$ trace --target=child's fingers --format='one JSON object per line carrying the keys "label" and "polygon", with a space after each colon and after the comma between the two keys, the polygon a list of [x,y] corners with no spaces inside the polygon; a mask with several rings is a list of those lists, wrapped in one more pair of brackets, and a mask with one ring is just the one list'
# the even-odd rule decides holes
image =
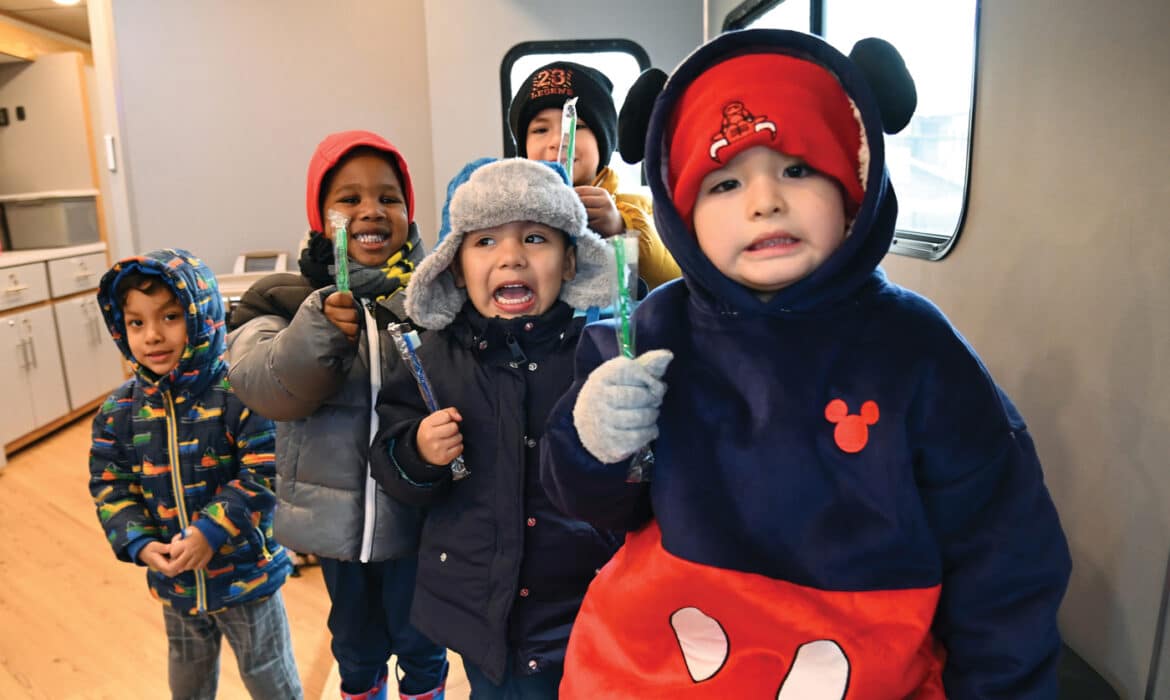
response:
{"label": "child's fingers", "polygon": [[324,307],[333,307],[341,309],[354,309],[354,302],[352,293],[348,291],[345,292],[335,291],[324,299]]}

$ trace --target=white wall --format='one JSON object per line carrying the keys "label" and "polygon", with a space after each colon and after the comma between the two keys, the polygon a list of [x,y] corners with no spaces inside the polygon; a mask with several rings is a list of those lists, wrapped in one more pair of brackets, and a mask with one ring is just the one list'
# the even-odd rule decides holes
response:
{"label": "white wall", "polygon": [[304,210],[305,174],[313,149],[326,133],[347,129],[369,129],[385,135],[401,149],[411,169],[416,193],[416,219],[423,231],[434,231],[437,221],[431,148],[431,131],[422,0],[331,0],[327,3],[310,0],[120,0],[112,6],[117,49],[118,110],[137,244],[141,249],[185,246],[205,259],[216,272],[226,272],[242,249],[284,249],[292,254],[307,228]]}
{"label": "white wall", "polygon": [[[953,253],[941,262],[932,263],[890,255],[884,264],[894,280],[933,298],[970,340],[1028,420],[1070,542],[1075,569],[1060,621],[1068,642],[1117,685],[1124,698],[1143,696],[1170,541],[1170,438],[1170,238],[1166,204],[1170,199],[1170,146],[1165,119],[1170,108],[1170,6],[1163,0],[1133,0],[1122,5],[1090,0],[985,0],[983,4],[972,178],[967,222]],[[1157,698],[1170,698],[1166,685]]]}
{"label": "white wall", "polygon": [[637,42],[647,51],[653,65],[669,71],[702,41],[702,2],[698,0],[592,0],[586,4],[577,0],[424,0],[427,34],[426,46],[430,71],[435,189],[441,207],[448,180],[468,161],[481,156],[502,156],[499,69],[506,52],[520,42],[577,38],[626,38]]}
{"label": "white wall", "polygon": [[[35,62],[0,64],[0,105],[8,109],[9,125],[0,131],[0,193],[5,195],[60,190],[91,190],[95,188],[90,166],[82,85],[83,66],[80,54],[69,52],[41,55]],[[15,113],[16,106],[24,106],[26,119],[18,122]]]}

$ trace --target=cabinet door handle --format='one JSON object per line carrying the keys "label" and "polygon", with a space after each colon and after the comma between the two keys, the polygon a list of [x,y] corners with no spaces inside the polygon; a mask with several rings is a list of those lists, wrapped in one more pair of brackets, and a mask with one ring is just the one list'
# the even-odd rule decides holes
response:
{"label": "cabinet door handle", "polygon": [[21,338],[18,344],[21,354],[22,362],[21,360],[20,370],[30,370],[31,364],[27,350],[27,339]]}
{"label": "cabinet door handle", "polygon": [[32,329],[31,322],[26,318],[22,320],[26,330],[27,336],[24,342],[26,341],[31,359],[30,367],[34,369],[38,367],[38,365],[33,337],[32,336]]}
{"label": "cabinet door handle", "polygon": [[4,294],[17,294],[30,288],[28,285],[14,285],[8,287],[4,289]]}

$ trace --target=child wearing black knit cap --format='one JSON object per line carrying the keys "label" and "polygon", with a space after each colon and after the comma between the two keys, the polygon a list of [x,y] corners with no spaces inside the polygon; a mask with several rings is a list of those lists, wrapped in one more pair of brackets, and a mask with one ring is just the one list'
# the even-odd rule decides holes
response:
{"label": "child wearing black knit cap", "polygon": [[619,183],[617,174],[607,166],[617,145],[618,119],[612,96],[612,83],[605,75],[593,68],[572,62],[557,61],[538,68],[522,83],[509,109],[509,125],[516,143],[517,155],[536,160],[556,161],[560,141],[562,108],[567,99],[577,97],[578,122],[571,176],[572,183],[586,209],[589,227],[605,238],[628,231],[637,231],[639,235],[640,276],[653,288],[681,275],[679,268],[662,243],[654,227],[652,201],[644,195],[618,192]]}

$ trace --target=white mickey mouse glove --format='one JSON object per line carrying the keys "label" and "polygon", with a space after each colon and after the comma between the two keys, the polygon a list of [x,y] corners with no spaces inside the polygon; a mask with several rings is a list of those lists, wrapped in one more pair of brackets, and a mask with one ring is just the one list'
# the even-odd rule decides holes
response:
{"label": "white mickey mouse glove", "polygon": [[658,436],[657,420],[661,403],[667,387],[661,379],[674,356],[669,350],[652,350],[634,358],[616,357],[598,366],[589,376],[582,387],[573,410],[574,423],[582,443],[588,452],[603,463],[616,463],[629,457]]}

